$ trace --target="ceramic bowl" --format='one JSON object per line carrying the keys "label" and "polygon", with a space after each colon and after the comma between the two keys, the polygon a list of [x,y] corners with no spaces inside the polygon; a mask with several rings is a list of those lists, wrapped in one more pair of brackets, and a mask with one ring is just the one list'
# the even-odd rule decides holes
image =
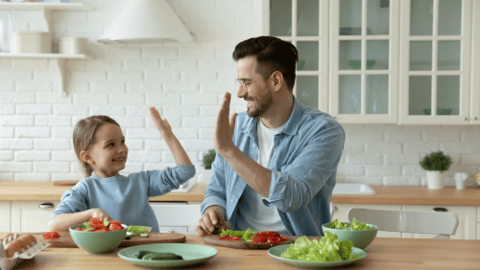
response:
{"label": "ceramic bowl", "polygon": [[77,246],[84,249],[86,251],[93,254],[105,253],[119,246],[125,238],[127,231],[127,225],[122,224],[123,229],[115,231],[96,232],[84,231],[76,231],[75,228],[84,228],[84,225],[76,225],[69,228],[70,235]]}
{"label": "ceramic bowl", "polygon": [[[361,60],[350,60],[349,59],[348,64],[352,69],[356,70],[360,70],[361,68]],[[375,64],[376,61],[374,60],[367,60],[367,69],[372,69]]]}
{"label": "ceramic bowl", "polygon": [[[323,232],[327,231],[338,235],[338,241],[344,241],[348,240],[352,241],[353,245],[358,248],[364,249],[373,241],[376,236],[378,230],[378,226],[371,224],[366,224],[370,227],[374,228],[370,230],[351,230],[339,229],[329,228],[330,224],[331,223],[327,223],[322,225]],[[342,222],[351,226],[352,222]]]}

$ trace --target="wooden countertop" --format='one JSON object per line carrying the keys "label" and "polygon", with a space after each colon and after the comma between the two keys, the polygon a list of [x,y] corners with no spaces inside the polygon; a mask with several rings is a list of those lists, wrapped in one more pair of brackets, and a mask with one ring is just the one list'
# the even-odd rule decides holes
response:
{"label": "wooden countertop", "polygon": [[[50,181],[0,181],[0,201],[60,201],[63,193],[73,186],[56,186]],[[150,198],[150,201],[175,201],[202,202],[204,197],[205,186],[201,184],[197,184],[188,192],[183,193],[177,192],[173,192],[160,196]]]}
{"label": "wooden countertop", "polygon": [[[368,204],[391,205],[417,205],[470,206],[480,206],[480,186],[472,186],[462,190],[458,190],[453,187],[448,187],[438,190],[430,190],[425,186],[389,186],[371,185],[377,194],[371,195],[332,195],[332,202],[336,204]],[[72,186],[54,186],[52,182],[8,181],[0,181],[0,201],[60,201],[61,195]],[[165,201],[177,202],[181,201],[194,202],[202,202],[204,197],[205,185],[201,184],[197,184],[190,191],[185,193],[173,192],[160,196],[150,198],[150,201]]]}
{"label": "wooden countertop", "polygon": [[371,185],[372,189],[377,193],[373,195],[332,195],[332,202],[337,204],[367,204],[390,205],[417,205],[470,206],[480,206],[480,186],[474,186],[468,187],[462,190],[458,190],[454,187],[449,186],[438,190],[430,190],[425,186],[389,186]]}
{"label": "wooden countertop", "polygon": [[[364,250],[368,253],[366,257],[348,266],[347,269],[387,269],[391,270],[418,269],[453,269],[476,270],[480,269],[480,240],[459,240],[425,239],[377,238]],[[30,270],[54,270],[58,269],[67,270],[102,269],[144,269],[120,258],[116,253],[121,249],[116,249],[108,253],[96,255],[88,253],[81,248],[46,248],[32,259],[21,262],[15,269]],[[260,269],[265,270],[292,269],[300,269],[293,266],[288,265],[268,255],[267,250],[244,250],[215,246],[210,246],[218,250],[217,254],[209,260],[200,264],[189,266],[188,269],[227,269],[231,270]],[[186,244],[192,244],[205,245],[202,238],[196,235],[187,235]],[[0,233],[1,238],[7,233]]]}

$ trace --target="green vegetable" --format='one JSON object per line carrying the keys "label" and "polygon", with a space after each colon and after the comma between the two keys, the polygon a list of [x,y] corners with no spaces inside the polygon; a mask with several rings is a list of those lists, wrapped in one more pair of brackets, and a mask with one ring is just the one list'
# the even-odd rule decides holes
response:
{"label": "green vegetable", "polygon": [[246,242],[250,242],[252,241],[254,236],[258,233],[252,232],[250,228],[249,227],[246,231],[242,231],[228,230],[222,229],[222,231],[220,234],[220,236],[234,236],[241,237],[242,240]]}
{"label": "green vegetable", "polygon": [[127,231],[127,236],[141,236],[141,234],[147,234],[148,237],[148,233],[151,232],[152,227],[145,226],[141,226],[131,225],[132,226],[128,226]]}
{"label": "green vegetable", "polygon": [[304,261],[326,262],[330,262],[354,259],[358,258],[361,255],[351,255],[353,244],[350,240],[338,242],[338,235],[326,231],[325,234],[320,240],[314,239],[311,241],[305,236],[299,237],[286,251],[281,254],[282,258]]}
{"label": "green vegetable", "polygon": [[329,226],[329,228],[341,229],[348,230],[368,230],[373,229],[373,228],[364,223],[362,223],[358,222],[355,218],[353,218],[351,226],[347,226],[349,225],[347,223],[339,222],[338,219],[333,220]]}
{"label": "green vegetable", "polygon": [[135,256],[139,259],[146,260],[183,260],[183,257],[172,253],[154,252],[144,251],[139,251],[139,253]]}
{"label": "green vegetable", "polygon": [[107,227],[108,227],[111,221],[104,220],[103,222],[106,228]]}
{"label": "green vegetable", "polygon": [[252,232],[249,227],[244,233],[241,238],[242,240],[246,242],[250,242],[253,241],[253,237],[256,236],[256,233]]}
{"label": "green vegetable", "polygon": [[139,236],[142,237],[148,237],[148,233],[140,233]]}

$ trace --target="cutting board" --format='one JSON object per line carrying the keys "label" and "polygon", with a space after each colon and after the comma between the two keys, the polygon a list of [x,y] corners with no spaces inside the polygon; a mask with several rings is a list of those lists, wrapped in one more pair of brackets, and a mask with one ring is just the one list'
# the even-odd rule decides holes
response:
{"label": "cutting board", "polygon": [[[125,247],[138,245],[160,243],[185,243],[186,239],[185,235],[177,233],[149,233],[149,237],[142,237],[136,236],[130,237],[130,240],[124,240],[120,245],[120,247]],[[48,240],[43,239],[43,233],[29,233],[36,237],[37,241],[47,242],[51,243],[51,247],[73,248],[77,248],[77,246],[71,237],[69,231],[59,231],[60,238]]]}
{"label": "cutting board", "polygon": [[239,249],[267,249],[274,246],[293,243],[297,237],[295,236],[284,236],[288,239],[287,240],[274,245],[270,244],[253,244],[249,243],[245,244],[245,242],[241,240],[221,240],[219,239],[220,235],[216,234],[212,235],[209,235],[204,237],[204,243],[207,244],[225,247]]}

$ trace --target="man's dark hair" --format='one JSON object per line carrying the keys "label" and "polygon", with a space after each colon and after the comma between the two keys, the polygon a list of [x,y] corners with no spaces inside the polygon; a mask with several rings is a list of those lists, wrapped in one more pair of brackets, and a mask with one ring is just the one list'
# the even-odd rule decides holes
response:
{"label": "man's dark hair", "polygon": [[232,55],[233,59],[236,61],[248,56],[255,56],[258,63],[257,73],[261,74],[266,79],[275,71],[280,71],[282,74],[290,91],[293,91],[296,75],[295,71],[298,58],[298,52],[295,46],[288,42],[272,36],[262,36],[248,39],[237,44]]}

